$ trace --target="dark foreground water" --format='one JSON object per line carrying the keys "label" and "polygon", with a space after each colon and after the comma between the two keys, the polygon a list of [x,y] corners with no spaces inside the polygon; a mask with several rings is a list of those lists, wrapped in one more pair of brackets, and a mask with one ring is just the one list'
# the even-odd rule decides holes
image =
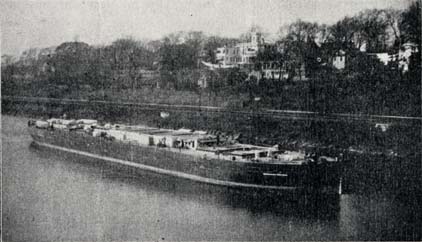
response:
{"label": "dark foreground water", "polygon": [[338,201],[323,198],[292,201],[281,196],[263,196],[259,194],[251,195],[246,192],[217,187],[146,173],[137,175],[117,167],[106,166],[97,161],[32,146],[30,138],[26,131],[26,118],[2,116],[2,204],[3,210],[2,223],[3,227],[2,234],[4,241],[120,241],[146,240],[162,241],[169,240],[421,240],[422,229],[421,200],[409,193],[367,193],[342,195]]}

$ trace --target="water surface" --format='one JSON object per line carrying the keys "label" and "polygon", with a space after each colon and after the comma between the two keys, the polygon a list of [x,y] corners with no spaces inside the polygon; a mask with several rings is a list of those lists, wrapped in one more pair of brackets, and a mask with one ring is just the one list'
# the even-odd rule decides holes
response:
{"label": "water surface", "polygon": [[112,166],[107,166],[97,161],[33,146],[26,130],[26,118],[10,116],[2,116],[2,131],[3,237],[4,241],[122,241],[145,240],[163,241],[168,240],[421,240],[421,229],[422,225],[421,206],[416,197],[381,193],[355,194],[342,195],[338,201],[332,201],[324,198],[318,199],[303,199],[292,201],[281,196],[267,196],[191,182],[159,175],[145,173],[135,174],[127,170]]}

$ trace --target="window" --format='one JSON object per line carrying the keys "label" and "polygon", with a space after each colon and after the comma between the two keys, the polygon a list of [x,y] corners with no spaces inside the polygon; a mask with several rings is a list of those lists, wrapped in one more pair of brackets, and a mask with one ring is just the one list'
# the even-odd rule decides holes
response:
{"label": "window", "polygon": [[267,157],[268,153],[266,152],[260,152],[259,155],[259,157]]}

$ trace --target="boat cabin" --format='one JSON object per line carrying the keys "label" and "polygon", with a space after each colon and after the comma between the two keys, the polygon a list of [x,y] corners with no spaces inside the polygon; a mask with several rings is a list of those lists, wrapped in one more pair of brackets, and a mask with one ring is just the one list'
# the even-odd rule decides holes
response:
{"label": "boat cabin", "polygon": [[299,163],[305,160],[305,155],[300,152],[287,151],[281,150],[278,146],[268,147],[237,143],[236,139],[220,133],[214,134],[210,134],[204,131],[195,131],[187,129],[180,129],[176,130],[155,128],[139,125],[135,126],[117,125],[106,124],[106,125],[98,125],[97,121],[85,119],[81,120],[49,119],[49,120],[35,123],[35,126],[41,128],[53,128],[68,130],[68,131],[78,129],[95,137],[102,137],[123,142],[130,142],[144,146],[153,146],[174,149],[179,152],[189,152],[190,155],[195,155],[209,159],[223,159],[232,161],[247,162],[286,162]]}

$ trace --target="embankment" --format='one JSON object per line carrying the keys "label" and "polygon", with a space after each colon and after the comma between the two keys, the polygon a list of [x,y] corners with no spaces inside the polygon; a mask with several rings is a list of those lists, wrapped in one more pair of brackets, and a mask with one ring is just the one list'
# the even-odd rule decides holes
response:
{"label": "embankment", "polygon": [[[69,118],[91,118],[106,122],[115,122],[131,124],[146,124],[152,126],[172,128],[186,128],[218,131],[230,134],[241,134],[240,141],[245,142],[266,145],[280,144],[289,149],[302,149],[312,152],[320,152],[343,157],[345,173],[345,190],[361,191],[376,191],[380,190],[395,191],[420,191],[422,163],[421,156],[421,123],[419,119],[402,121],[387,120],[382,129],[377,123],[382,119],[330,118],[313,114],[305,115],[263,115],[263,110],[242,110],[212,109],[189,107],[153,105],[117,105],[106,102],[95,102],[85,101],[63,102],[39,100],[31,102],[17,99],[2,99],[2,113],[30,117],[56,117],[66,113]],[[170,115],[166,118],[161,117],[161,112],[166,112]]]}

